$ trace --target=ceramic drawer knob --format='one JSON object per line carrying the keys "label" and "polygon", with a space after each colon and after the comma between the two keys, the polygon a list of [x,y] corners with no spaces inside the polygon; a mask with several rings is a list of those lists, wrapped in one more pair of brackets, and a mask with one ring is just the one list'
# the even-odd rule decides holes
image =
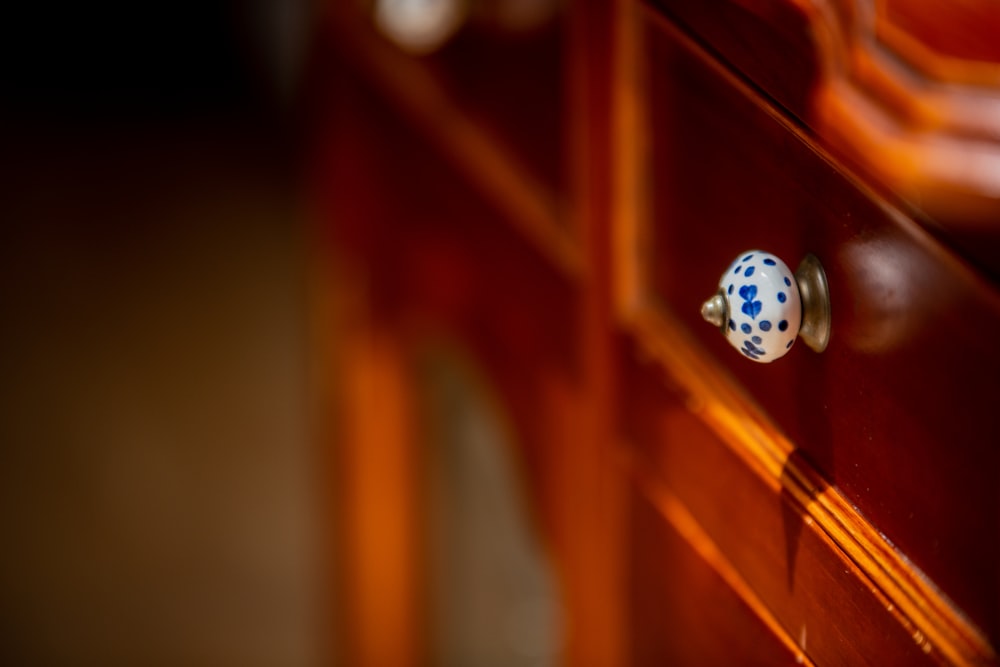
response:
{"label": "ceramic drawer knob", "polygon": [[705,320],[719,327],[731,345],[748,358],[761,363],[769,363],[785,355],[793,346],[797,337],[801,337],[806,345],[818,352],[825,350],[830,334],[830,312],[828,287],[823,269],[816,256],[806,255],[794,275],[782,260],[772,254],[757,250],[750,250],[742,253],[730,264],[720,279],[718,292],[703,304],[701,312]]}

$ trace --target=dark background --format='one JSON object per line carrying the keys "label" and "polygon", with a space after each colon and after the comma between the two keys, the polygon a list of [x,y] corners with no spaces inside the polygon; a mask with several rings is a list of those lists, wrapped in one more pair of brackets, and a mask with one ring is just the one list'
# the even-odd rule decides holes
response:
{"label": "dark background", "polygon": [[11,3],[0,18],[0,664],[198,665],[311,664],[323,662],[330,640],[325,631],[322,530],[317,491],[322,472],[314,446],[308,307],[308,215],[302,175],[308,125],[303,109],[314,15],[308,2],[203,2],[154,3]]}

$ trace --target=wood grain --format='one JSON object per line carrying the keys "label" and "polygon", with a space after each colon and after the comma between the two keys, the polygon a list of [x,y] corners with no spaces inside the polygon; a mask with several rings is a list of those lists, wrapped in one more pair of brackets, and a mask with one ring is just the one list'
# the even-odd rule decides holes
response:
{"label": "wood grain", "polygon": [[[784,105],[779,107],[681,31],[631,2],[572,8],[564,67],[570,103],[564,110],[569,166],[560,185],[519,145],[524,120],[506,126],[466,92],[478,84],[447,60],[410,60],[370,35],[344,34],[342,48],[353,71],[331,119],[317,179],[333,244],[364,269],[366,291],[378,329],[406,351],[442,338],[476,358],[508,414],[527,493],[557,569],[566,613],[566,660],[571,664],[646,664],[658,658],[801,660],[823,664],[987,664],[997,661],[990,641],[998,638],[996,547],[988,538],[997,522],[992,436],[1000,432],[992,406],[999,369],[988,332],[1000,324],[996,289],[822,146],[786,110],[812,113],[806,87],[823,67],[809,58],[769,75],[766,66],[811,43],[805,4],[749,2],[754,24],[785,40],[760,52],[761,87]],[[759,243],[794,262],[806,251],[819,252],[834,291],[835,336],[825,357],[796,349],[785,364],[751,367],[698,319],[697,304],[715,288],[717,273],[737,251]],[[405,643],[399,658],[420,661],[419,626],[404,585],[390,612]],[[370,572],[356,599],[381,590]],[[636,481],[642,497],[624,495],[627,474]],[[372,381],[394,375],[375,363]],[[955,378],[955,368],[976,368],[976,376]],[[720,49],[738,33],[717,33]],[[636,354],[656,363],[638,366]]]}
{"label": "wood grain", "polygon": [[[844,173],[832,159],[752,91],[742,89],[670,32],[651,36],[651,117],[655,119],[653,170],[656,186],[650,235],[656,250],[651,260],[648,304],[664,303],[741,384],[824,479],[838,487],[872,524],[959,604],[995,641],[997,626],[996,541],[983,536],[982,526],[997,524],[997,503],[992,481],[999,461],[992,443],[1000,428],[988,404],[1000,391],[1000,364],[988,332],[1000,324],[1000,301],[994,289],[933,241],[915,224]],[[766,248],[794,264],[809,251],[821,258],[831,282],[834,328],[830,348],[821,356],[802,348],[770,366],[748,364],[700,319],[699,304],[717,285],[719,271],[738,253],[752,247]],[[957,341],[927,354],[932,340]],[[947,443],[962,443],[959,457]]]}

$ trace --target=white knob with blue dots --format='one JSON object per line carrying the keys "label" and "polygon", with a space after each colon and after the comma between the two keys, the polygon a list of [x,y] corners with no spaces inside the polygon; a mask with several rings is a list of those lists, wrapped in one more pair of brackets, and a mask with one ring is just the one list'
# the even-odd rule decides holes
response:
{"label": "white knob with blue dots", "polygon": [[718,326],[731,345],[747,358],[760,363],[769,363],[787,354],[800,334],[810,347],[818,351],[825,349],[830,334],[830,315],[828,289],[822,267],[814,256],[808,256],[794,274],[782,260],[772,254],[758,250],[750,250],[742,253],[732,262],[720,278],[718,292],[701,307],[704,319]]}

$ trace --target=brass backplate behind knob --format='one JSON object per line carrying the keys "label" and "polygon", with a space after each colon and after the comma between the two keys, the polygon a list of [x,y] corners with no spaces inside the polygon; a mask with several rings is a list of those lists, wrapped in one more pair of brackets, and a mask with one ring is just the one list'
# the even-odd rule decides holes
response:
{"label": "brass backplate behind knob", "polygon": [[831,331],[831,313],[828,283],[822,265],[814,255],[808,254],[802,260],[796,271],[795,276],[802,302],[802,319],[799,335],[807,346],[817,352],[823,352],[828,344]]}

